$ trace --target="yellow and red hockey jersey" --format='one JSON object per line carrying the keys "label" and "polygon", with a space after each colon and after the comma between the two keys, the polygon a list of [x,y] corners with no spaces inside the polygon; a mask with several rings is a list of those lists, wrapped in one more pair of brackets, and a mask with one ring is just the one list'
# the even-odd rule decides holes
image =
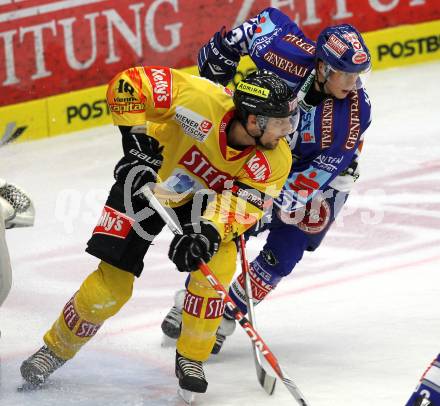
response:
{"label": "yellow and red hockey jersey", "polygon": [[231,91],[206,79],[166,67],[151,66],[131,68],[116,75],[109,84],[107,98],[114,124],[124,126],[147,126],[146,133],[155,138],[163,147],[163,164],[159,172],[158,188],[154,191],[161,199],[165,195],[168,200],[167,204],[173,207],[182,205],[193,199],[196,192],[206,190],[215,196],[203,215],[216,225],[224,241],[228,241],[252,226],[263,214],[264,207],[271,203],[272,198],[278,196],[291,167],[291,153],[286,141],[282,140],[274,151],[258,146],[247,147],[244,151],[228,147],[226,131],[235,114]]}

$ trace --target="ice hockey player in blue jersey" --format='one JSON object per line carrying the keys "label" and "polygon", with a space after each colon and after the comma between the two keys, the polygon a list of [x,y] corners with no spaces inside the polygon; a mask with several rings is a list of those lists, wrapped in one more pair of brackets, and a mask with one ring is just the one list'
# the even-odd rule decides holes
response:
{"label": "ice hockey player in blue jersey", "polygon": [[[276,73],[297,91],[301,110],[301,119],[297,132],[291,135],[290,144],[293,156],[293,164],[290,175],[273,209],[265,218],[265,223],[258,231],[270,229],[263,251],[250,263],[253,296],[256,304],[275,288],[282,278],[290,274],[296,265],[302,258],[305,251],[314,251],[320,244],[347,198],[351,188],[358,175],[358,158],[362,148],[364,133],[371,123],[371,108],[368,96],[363,86],[364,75],[371,70],[371,56],[360,33],[352,25],[344,24],[325,28],[320,34],[316,43],[305,36],[297,24],[276,8],[267,8],[259,14],[231,31],[219,30],[201,49],[198,56],[198,68],[202,76],[225,85],[233,80],[240,58],[248,54],[258,69],[269,69]],[[178,292],[175,297],[175,304],[162,322],[162,329],[166,335],[177,338],[180,333],[180,322],[184,296],[184,292]],[[232,333],[236,323],[227,310],[217,333],[217,340],[212,353],[218,352],[226,336]],[[246,313],[246,304],[243,279],[240,274],[230,286],[230,295],[241,309]]]}
{"label": "ice hockey player in blue jersey", "polygon": [[436,358],[431,363],[428,368],[424,373],[414,392],[405,406],[440,406],[440,354],[438,354]]}

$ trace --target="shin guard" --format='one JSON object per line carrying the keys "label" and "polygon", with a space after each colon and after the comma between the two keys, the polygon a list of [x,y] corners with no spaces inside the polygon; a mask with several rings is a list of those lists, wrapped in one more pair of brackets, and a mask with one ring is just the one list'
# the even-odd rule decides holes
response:
{"label": "shin guard", "polygon": [[131,296],[134,278],[133,274],[121,270],[102,261],[97,270],[88,276],[74,296],[68,301],[59,317],[44,337],[45,344],[58,356],[66,360],[72,358],[80,348],[94,336],[105,320],[116,314]]}
{"label": "shin guard", "polygon": [[[216,332],[222,319],[225,305],[216,292],[200,271],[191,272],[190,280],[188,284],[184,303],[182,319],[182,329],[181,334],[177,342],[177,351],[186,358],[197,361],[204,361],[208,359],[216,339]],[[221,248],[208,264],[213,272],[226,289],[229,285],[235,270],[237,250],[234,242],[222,243]]]}

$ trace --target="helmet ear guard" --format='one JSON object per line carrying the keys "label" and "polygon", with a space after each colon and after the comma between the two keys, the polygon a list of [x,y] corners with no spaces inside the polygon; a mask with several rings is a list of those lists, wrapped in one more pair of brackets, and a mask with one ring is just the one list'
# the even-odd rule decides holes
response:
{"label": "helmet ear guard", "polygon": [[257,124],[259,129],[264,132],[265,128],[266,129],[269,119],[267,116],[258,115],[256,116]]}

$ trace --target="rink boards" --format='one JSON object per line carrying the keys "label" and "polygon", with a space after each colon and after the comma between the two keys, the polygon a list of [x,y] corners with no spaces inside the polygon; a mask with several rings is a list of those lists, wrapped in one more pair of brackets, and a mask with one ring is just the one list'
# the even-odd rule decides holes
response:
{"label": "rink boards", "polygon": [[[19,141],[26,141],[59,135],[111,123],[110,115],[105,98],[106,86],[102,85],[27,102],[6,106],[0,108],[0,145],[13,138]],[[406,25],[365,33],[364,36],[372,54],[373,66],[375,70],[435,60],[440,58],[440,20],[425,23]],[[253,63],[247,58],[243,58],[234,81],[236,82],[249,71],[253,69]],[[197,75],[197,69],[193,66],[182,69]]]}

